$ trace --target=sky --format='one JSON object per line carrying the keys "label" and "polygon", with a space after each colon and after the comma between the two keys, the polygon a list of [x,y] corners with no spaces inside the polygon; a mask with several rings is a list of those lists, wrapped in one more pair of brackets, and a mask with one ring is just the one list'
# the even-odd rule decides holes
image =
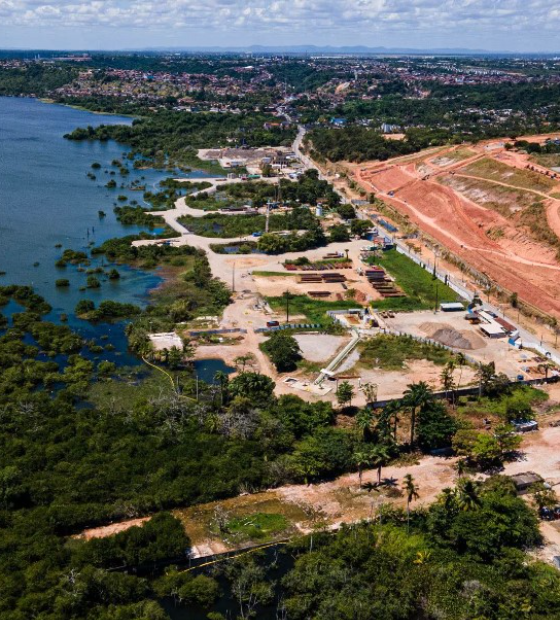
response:
{"label": "sky", "polygon": [[199,47],[203,46],[244,47],[252,45],[282,46],[293,45],[345,46],[359,45],[426,49],[443,48],[463,48],[495,51],[560,52],[560,2],[548,0],[0,0],[0,48],[49,49],[142,49],[158,47]]}

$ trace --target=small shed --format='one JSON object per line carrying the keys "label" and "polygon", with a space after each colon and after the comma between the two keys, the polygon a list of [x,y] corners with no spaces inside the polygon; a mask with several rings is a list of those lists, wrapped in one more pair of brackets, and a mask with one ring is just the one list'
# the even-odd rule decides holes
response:
{"label": "small shed", "polygon": [[518,494],[523,494],[527,492],[533,484],[543,483],[543,478],[539,475],[533,472],[526,472],[510,476],[515,486],[516,490]]}
{"label": "small shed", "polygon": [[440,305],[440,309],[444,312],[461,312],[465,310],[464,306],[462,303],[458,302],[442,302]]}
{"label": "small shed", "polygon": [[488,337],[493,339],[506,337],[506,333],[503,328],[495,323],[489,323],[485,324],[481,324],[480,328],[484,335]]}
{"label": "small shed", "polygon": [[511,423],[515,429],[517,431],[522,433],[534,431],[538,430],[539,426],[537,420],[513,420]]}

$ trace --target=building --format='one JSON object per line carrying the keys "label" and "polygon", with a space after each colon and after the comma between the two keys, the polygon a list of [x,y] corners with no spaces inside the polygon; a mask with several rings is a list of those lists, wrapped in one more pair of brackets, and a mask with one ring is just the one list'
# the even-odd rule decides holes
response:
{"label": "building", "polygon": [[534,484],[538,484],[543,482],[543,478],[539,475],[533,472],[526,472],[510,476],[515,486],[516,490],[518,494],[523,494],[527,492]]}
{"label": "building", "polygon": [[440,309],[444,312],[461,312],[465,310],[464,306],[462,303],[456,302],[444,302],[440,304]]}
{"label": "building", "polygon": [[481,331],[489,338],[495,339],[500,338],[504,338],[506,335],[505,331],[498,324],[494,323],[482,323],[480,326]]}

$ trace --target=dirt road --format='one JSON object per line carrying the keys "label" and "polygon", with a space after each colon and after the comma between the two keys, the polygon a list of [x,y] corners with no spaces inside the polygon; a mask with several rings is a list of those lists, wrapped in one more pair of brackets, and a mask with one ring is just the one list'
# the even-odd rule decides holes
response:
{"label": "dirt road", "polygon": [[[459,169],[484,157],[492,157],[504,152],[503,147],[492,148],[494,144],[482,144],[472,148],[477,150],[476,155],[446,166],[434,166],[429,153],[412,163],[396,161],[363,165],[355,169],[355,180],[368,192],[375,191],[385,202],[407,217],[421,229],[469,265],[509,291],[517,292],[520,298],[560,318],[560,267],[554,249],[531,237],[529,232],[517,229],[514,223],[495,211],[487,208],[437,181],[438,177],[453,171],[459,177]],[[560,202],[547,194],[536,192],[538,196],[547,200],[547,217],[552,231],[560,232],[560,215],[557,206]],[[517,190],[523,189],[504,182],[503,186]],[[440,151],[439,156],[454,150]],[[502,231],[494,236],[492,231]]]}

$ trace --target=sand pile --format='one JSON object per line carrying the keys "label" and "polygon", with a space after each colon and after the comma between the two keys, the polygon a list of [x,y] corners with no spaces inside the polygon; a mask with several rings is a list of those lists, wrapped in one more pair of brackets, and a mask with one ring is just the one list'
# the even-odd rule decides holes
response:
{"label": "sand pile", "polygon": [[436,331],[432,336],[433,339],[440,343],[450,347],[462,349],[472,350],[473,346],[470,340],[453,328],[449,329],[444,328]]}
{"label": "sand pile", "polygon": [[459,331],[447,324],[437,323],[423,323],[420,327],[430,338],[444,345],[459,349],[470,350],[479,349],[485,346],[484,340],[476,334],[466,331]]}

